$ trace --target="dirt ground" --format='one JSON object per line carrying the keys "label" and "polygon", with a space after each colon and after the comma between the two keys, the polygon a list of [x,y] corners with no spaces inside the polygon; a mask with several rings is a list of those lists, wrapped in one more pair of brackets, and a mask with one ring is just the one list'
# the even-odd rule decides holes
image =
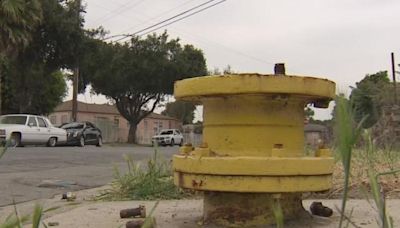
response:
{"label": "dirt ground", "polygon": [[[43,208],[60,207],[53,211],[46,213],[44,221],[47,224],[56,222],[58,228],[82,227],[91,228],[101,228],[124,227],[127,222],[134,219],[120,219],[119,214],[120,210],[145,205],[148,213],[154,206],[156,201],[132,201],[106,202],[90,201],[91,197],[97,193],[101,188],[86,190],[77,192],[77,201],[69,202],[62,200],[60,195],[56,195],[54,198],[50,199],[28,202],[16,205],[20,214],[27,214],[32,212],[35,203],[39,203],[45,207]],[[166,200],[160,201],[153,214],[155,218],[157,227],[167,228],[216,227],[210,224],[201,224],[202,212],[202,208],[203,204],[201,199],[193,199],[189,200]],[[353,199],[348,201],[348,212],[353,209],[351,220],[353,224],[348,227],[378,227],[376,220],[377,218],[377,213],[372,205],[365,200],[355,200]],[[332,217],[326,218],[312,216],[294,221],[287,221],[284,227],[337,227],[340,215],[335,208],[339,208],[341,200],[334,199],[332,200],[318,200],[335,211]],[[388,201],[388,212],[394,218],[395,227],[400,224],[400,199],[392,199]],[[13,206],[0,207],[0,221],[3,221],[9,214],[13,212]],[[308,199],[303,201],[304,208],[308,209],[311,203],[316,200]]]}

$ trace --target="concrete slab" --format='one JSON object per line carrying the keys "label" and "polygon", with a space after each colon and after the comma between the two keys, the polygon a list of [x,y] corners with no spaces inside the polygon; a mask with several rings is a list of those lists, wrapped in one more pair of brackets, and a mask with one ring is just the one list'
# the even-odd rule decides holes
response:
{"label": "concrete slab", "polygon": [[[58,209],[45,214],[44,219],[44,223],[58,223],[57,228],[83,227],[90,228],[96,228],[125,227],[125,223],[133,219],[120,219],[119,214],[120,210],[145,205],[148,213],[149,213],[157,201],[130,201],[106,202],[92,201],[94,195],[98,195],[99,191],[109,188],[106,186],[99,188],[84,190],[76,192],[77,198],[74,202],[69,202],[61,199],[61,195],[56,195],[52,198],[32,201],[18,204],[17,207],[20,215],[31,214],[36,203],[38,203],[46,209],[53,207],[59,207]],[[187,200],[164,200],[160,201],[153,214],[156,220],[156,227],[165,228],[183,228],[202,227],[211,228],[216,227],[209,224],[202,224],[202,211],[203,203],[201,199],[191,199]],[[294,221],[289,221],[285,223],[285,227],[307,228],[312,227],[318,228],[323,227],[338,227],[338,224],[340,215],[335,208],[340,208],[341,200],[315,200],[309,199],[303,201],[303,205],[308,211],[310,204],[314,201],[321,201],[324,205],[334,209],[334,213],[332,217],[326,218],[311,216]],[[347,217],[352,209],[351,221],[354,223],[348,227],[363,227],[373,228],[378,227],[377,223],[378,215],[373,205],[365,200],[359,199],[353,199],[348,201]],[[387,211],[393,218],[395,227],[400,226],[400,199],[391,199],[387,201]],[[8,206],[0,207],[0,224],[9,214],[13,213],[14,209],[12,205]]]}
{"label": "concrete slab", "polygon": [[[141,204],[145,205],[148,211],[155,205],[155,201],[128,201],[126,202],[100,202],[88,205],[81,206],[67,212],[52,216],[46,219],[45,222],[59,222],[59,228],[78,227],[97,228],[124,227],[125,223],[133,219],[119,219],[119,211],[123,209],[135,207]],[[168,228],[174,228],[209,227],[216,227],[211,225],[201,224],[202,208],[202,200],[170,200],[166,201],[161,201],[155,210],[154,216],[156,219],[157,227]],[[347,202],[349,210],[353,209],[353,213],[350,220],[355,224],[349,227],[369,227],[373,228],[378,227],[377,222],[377,213],[371,205],[365,200],[351,200]],[[335,210],[333,216],[329,218],[315,217],[304,218],[297,221],[290,221],[285,224],[285,227],[338,227],[339,218],[340,214]],[[400,209],[400,200],[390,200],[388,203],[388,211],[394,218],[395,226],[400,224],[400,215],[398,212]],[[323,204],[332,208],[340,207],[341,200],[323,200]],[[314,200],[305,200],[303,204],[305,208],[309,208],[309,206]]]}

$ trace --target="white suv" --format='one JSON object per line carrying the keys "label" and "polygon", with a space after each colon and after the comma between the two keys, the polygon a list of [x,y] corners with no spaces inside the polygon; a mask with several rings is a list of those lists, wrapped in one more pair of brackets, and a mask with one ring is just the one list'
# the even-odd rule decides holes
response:
{"label": "white suv", "polygon": [[152,144],[155,145],[161,145],[163,146],[168,145],[172,146],[176,145],[180,145],[180,147],[183,143],[183,136],[181,132],[179,130],[175,129],[164,129],[166,130],[161,130],[158,134],[152,137]]}

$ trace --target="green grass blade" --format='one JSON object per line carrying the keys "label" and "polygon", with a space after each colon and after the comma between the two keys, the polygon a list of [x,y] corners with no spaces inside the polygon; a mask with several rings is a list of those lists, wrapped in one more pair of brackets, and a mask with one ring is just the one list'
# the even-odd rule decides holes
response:
{"label": "green grass blade", "polygon": [[150,211],[148,215],[145,219],[144,224],[143,222],[142,228],[149,228],[153,227],[154,220],[152,214],[153,216],[153,214],[159,203],[159,201],[157,201]]}
{"label": "green grass blade", "polygon": [[44,227],[44,228],[48,228],[48,227],[43,221],[42,224]]}
{"label": "green grass blade", "polygon": [[277,228],[283,228],[284,226],[284,217],[281,205],[279,199],[277,199],[273,201],[272,206],[272,211],[275,219],[276,225]]}
{"label": "green grass blade", "polygon": [[62,207],[60,206],[55,206],[44,210],[43,213],[45,213],[53,211],[58,209]]}
{"label": "green grass blade", "polygon": [[13,197],[13,204],[15,216],[17,220],[17,224],[18,222],[17,226],[18,228],[22,228],[22,222],[18,213],[18,211],[16,205],[15,199]]}
{"label": "green grass blade", "polygon": [[34,208],[34,211],[32,217],[32,228],[39,228],[39,224],[40,225],[43,213],[43,207],[40,205],[36,204]]}
{"label": "green grass blade", "polygon": [[8,148],[8,143],[7,141],[3,147],[0,147],[0,159],[3,157],[6,152]]}
{"label": "green grass blade", "polygon": [[366,118],[363,118],[356,126],[353,116],[352,108],[351,102],[342,96],[338,96],[336,100],[336,121],[335,126],[337,142],[337,148],[340,154],[344,170],[344,185],[340,219],[339,226],[341,228],[345,217],[344,215],[346,207],[349,189],[349,179],[351,170],[352,150],[357,142],[362,131],[362,125]]}

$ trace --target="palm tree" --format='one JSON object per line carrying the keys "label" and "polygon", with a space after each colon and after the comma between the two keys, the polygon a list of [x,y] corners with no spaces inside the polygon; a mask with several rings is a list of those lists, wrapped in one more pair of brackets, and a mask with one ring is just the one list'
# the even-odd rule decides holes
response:
{"label": "palm tree", "polygon": [[42,18],[42,8],[39,0],[1,0],[0,3],[0,115],[1,113],[1,89],[2,85],[1,80],[3,76],[2,72],[6,63],[11,59],[18,55],[18,53],[30,43],[32,33],[40,23]]}

